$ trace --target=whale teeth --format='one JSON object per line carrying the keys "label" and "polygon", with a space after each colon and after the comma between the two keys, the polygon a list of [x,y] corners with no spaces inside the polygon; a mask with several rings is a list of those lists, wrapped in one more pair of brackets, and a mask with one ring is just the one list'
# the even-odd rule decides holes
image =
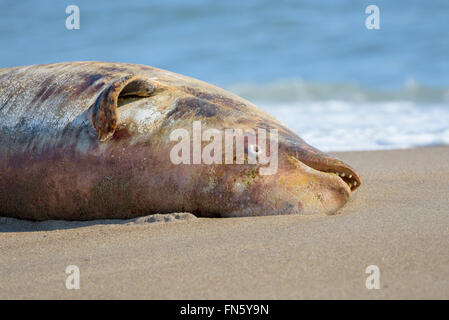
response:
{"label": "whale teeth", "polygon": [[328,173],[337,175],[339,177],[348,185],[351,190],[355,189],[357,187],[358,183],[355,179],[352,174],[347,173],[343,172],[338,172],[328,171]]}
{"label": "whale teeth", "polygon": [[328,173],[334,174],[341,178],[350,188],[351,190],[357,188],[355,187],[359,184],[358,183],[353,176],[353,174],[351,174],[343,172],[338,172],[328,171]]}

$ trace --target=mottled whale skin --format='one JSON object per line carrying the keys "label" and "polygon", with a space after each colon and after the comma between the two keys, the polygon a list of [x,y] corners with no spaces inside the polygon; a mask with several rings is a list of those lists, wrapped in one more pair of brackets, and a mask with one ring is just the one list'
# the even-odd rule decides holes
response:
{"label": "mottled whale skin", "polygon": [[[305,143],[302,139],[271,116],[246,100],[204,82],[148,66],[121,63],[89,62],[71,62],[0,69],[0,216],[39,220],[51,219],[82,220],[105,218],[130,218],[154,213],[191,212],[198,216],[221,217],[293,214],[333,214],[348,201],[352,193],[361,183],[359,175],[346,164],[323,153]],[[191,131],[193,121],[201,121],[203,128],[277,129],[279,136],[278,171],[272,175],[259,175],[260,164],[173,164],[170,160],[170,150],[178,142],[169,140],[170,133],[177,128],[184,128]]]}

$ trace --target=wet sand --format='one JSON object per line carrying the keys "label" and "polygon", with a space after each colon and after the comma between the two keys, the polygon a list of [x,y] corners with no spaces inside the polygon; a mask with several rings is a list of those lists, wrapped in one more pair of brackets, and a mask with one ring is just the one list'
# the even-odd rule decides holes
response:
{"label": "wet sand", "polygon": [[[348,162],[362,175],[363,184],[349,203],[336,216],[282,216],[218,219],[196,218],[188,213],[120,221],[107,220],[86,222],[50,221],[38,223],[0,217],[0,299],[30,298],[69,299],[117,298],[154,299],[292,299],[313,298],[338,299],[449,298],[449,147],[433,147],[409,150],[334,153],[337,157]],[[68,265],[77,265],[80,270],[80,290],[67,290],[65,284],[67,275],[65,271]],[[378,265],[380,272],[380,289],[367,290],[365,268],[370,265]]]}

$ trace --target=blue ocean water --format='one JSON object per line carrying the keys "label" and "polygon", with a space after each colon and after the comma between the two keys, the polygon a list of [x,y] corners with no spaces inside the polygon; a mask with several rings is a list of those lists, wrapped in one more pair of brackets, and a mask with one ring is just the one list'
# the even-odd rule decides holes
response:
{"label": "blue ocean water", "polygon": [[[324,150],[354,150],[398,148],[449,143],[449,24],[449,0],[420,1],[416,0],[265,1],[261,0],[229,1],[222,0],[124,1],[24,1],[2,0],[0,4],[0,67],[78,60],[98,60],[137,63],[155,66],[204,80],[225,88],[254,102],[274,115],[294,130],[309,143]],[[365,7],[374,4],[380,8],[380,30],[368,30],[365,26]],[[67,16],[65,10],[68,5],[77,5],[80,9],[80,30],[66,30],[65,23]]]}

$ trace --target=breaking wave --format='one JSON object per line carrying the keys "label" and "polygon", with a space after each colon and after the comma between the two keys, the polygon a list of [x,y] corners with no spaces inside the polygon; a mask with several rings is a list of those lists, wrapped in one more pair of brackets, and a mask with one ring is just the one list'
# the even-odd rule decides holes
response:
{"label": "breaking wave", "polygon": [[310,83],[300,80],[289,80],[265,84],[241,84],[228,87],[230,91],[253,102],[274,116],[294,131],[310,144],[324,151],[342,151],[387,149],[449,144],[449,88],[430,88],[422,86],[413,81],[407,81],[403,87],[393,90],[377,90],[364,88],[355,84],[322,84]]}

